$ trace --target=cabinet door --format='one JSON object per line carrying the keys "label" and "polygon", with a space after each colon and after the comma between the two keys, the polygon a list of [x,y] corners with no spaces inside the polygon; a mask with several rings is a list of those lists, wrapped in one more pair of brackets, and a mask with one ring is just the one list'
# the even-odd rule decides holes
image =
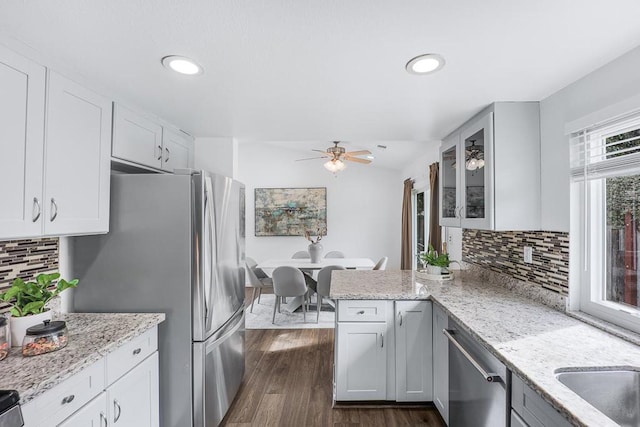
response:
{"label": "cabinet door", "polygon": [[162,169],[171,172],[175,169],[187,168],[189,167],[191,151],[190,148],[191,142],[188,136],[178,132],[165,128],[164,127],[162,137],[163,147]]}
{"label": "cabinet door", "polygon": [[115,426],[157,427],[159,423],[159,395],[158,372],[158,353],[155,352],[112,385],[107,388],[107,394],[110,425]]}
{"label": "cabinet door", "polygon": [[440,149],[440,173],[439,180],[440,216],[439,221],[441,226],[445,226],[460,227],[461,223],[460,212],[460,176],[459,171],[460,167],[460,134],[456,133],[451,135],[444,140]]}
{"label": "cabinet door", "polygon": [[357,400],[384,400],[386,396],[386,382],[387,344],[394,345],[386,342],[387,323],[337,323],[337,347],[335,368],[336,394],[336,400],[342,401]]}
{"label": "cabinet door", "polygon": [[106,233],[108,229],[110,173],[111,107],[108,100],[81,86],[51,71],[49,78],[47,114],[47,134],[45,148],[44,222],[44,235],[52,235]]}
{"label": "cabinet door", "polygon": [[433,390],[433,400],[435,405],[443,419],[448,425],[449,399],[449,395],[448,372],[449,368],[448,359],[448,341],[446,337],[443,333],[443,330],[448,328],[448,318],[445,312],[438,306],[434,304],[433,309]]}
{"label": "cabinet door", "polygon": [[433,401],[432,329],[432,312],[431,301],[396,301],[395,305],[396,309],[395,329],[396,335],[396,401]]}
{"label": "cabinet door", "polygon": [[0,46],[0,182],[0,201],[0,239],[37,236],[42,234],[42,183],[45,98],[45,68],[11,51]]}
{"label": "cabinet door", "polygon": [[464,156],[464,161],[461,160],[459,169],[461,176],[462,199],[461,203],[462,209],[462,227],[476,229],[494,229],[493,180],[493,113],[488,113],[466,127],[461,133],[461,156]]}
{"label": "cabinet door", "polygon": [[60,424],[57,427],[103,427],[107,425],[107,400],[106,393],[102,392],[101,394],[72,415]]}
{"label": "cabinet door", "polygon": [[161,168],[163,155],[162,146],[162,127],[157,123],[143,117],[117,104],[114,104],[114,120],[113,133],[112,156],[120,159],[129,161],[156,168]]}

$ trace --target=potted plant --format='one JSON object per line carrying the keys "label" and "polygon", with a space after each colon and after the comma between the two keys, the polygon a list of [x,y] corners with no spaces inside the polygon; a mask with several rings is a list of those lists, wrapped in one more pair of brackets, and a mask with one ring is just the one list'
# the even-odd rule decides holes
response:
{"label": "potted plant", "polygon": [[49,301],[60,294],[64,290],[77,287],[79,281],[76,279],[69,281],[63,279],[57,280],[61,277],[59,273],[53,273],[49,274],[39,274],[34,281],[24,282],[22,278],[17,278],[13,281],[12,285],[6,292],[0,293],[0,300],[12,305],[10,323],[12,346],[20,346],[27,328],[51,319],[51,311],[45,306]]}
{"label": "potted plant", "polygon": [[448,269],[451,263],[455,263],[457,261],[451,261],[447,253],[438,254],[438,252],[434,249],[432,245],[429,245],[427,252],[420,253],[418,257],[421,262],[427,266],[427,273],[437,275],[448,273]]}

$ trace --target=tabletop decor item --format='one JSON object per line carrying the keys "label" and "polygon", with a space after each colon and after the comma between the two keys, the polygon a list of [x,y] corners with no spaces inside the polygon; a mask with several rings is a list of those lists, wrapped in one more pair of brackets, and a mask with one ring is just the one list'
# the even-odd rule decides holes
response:
{"label": "tabletop decor item", "polygon": [[22,278],[17,278],[13,281],[12,285],[6,292],[0,293],[0,300],[12,305],[10,322],[11,338],[11,345],[15,347],[20,347],[27,329],[30,327],[51,319],[51,311],[45,306],[49,301],[60,294],[64,290],[77,287],[79,281],[76,279],[69,281],[60,278],[60,273],[52,273],[50,274],[39,274],[34,281],[24,282]]}
{"label": "tabletop decor item", "polygon": [[449,259],[448,253],[444,253],[440,254],[436,251],[432,245],[429,245],[428,250],[419,254],[418,258],[422,264],[426,266],[427,273],[431,275],[437,275],[450,274],[448,269],[451,263],[457,263],[457,261],[453,261]]}
{"label": "tabletop decor item", "polygon": [[311,259],[311,263],[316,263],[320,262],[322,254],[323,246],[319,243],[322,238],[326,235],[326,227],[319,227],[314,231],[306,229],[304,231],[304,237],[312,243],[308,247],[309,254]]}
{"label": "tabletop decor item", "polygon": [[46,320],[39,324],[29,327],[26,331],[22,344],[22,355],[26,357],[40,355],[60,349],[66,346],[68,342],[68,333],[65,321],[54,321]]}

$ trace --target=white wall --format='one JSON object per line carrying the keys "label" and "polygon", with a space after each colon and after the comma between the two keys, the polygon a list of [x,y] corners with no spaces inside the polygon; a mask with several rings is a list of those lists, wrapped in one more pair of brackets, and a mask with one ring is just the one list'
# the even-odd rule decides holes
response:
{"label": "white wall", "polygon": [[205,170],[222,175],[237,178],[238,161],[237,156],[237,142],[234,138],[228,137],[203,137],[199,138],[195,138],[194,147],[194,168]]}
{"label": "white wall", "polygon": [[640,46],[541,101],[541,156],[542,170],[541,189],[542,195],[541,212],[542,230],[569,232],[570,219],[570,189],[568,136],[564,134],[566,124],[586,116],[640,94]]}
{"label": "white wall", "polygon": [[325,251],[342,250],[348,257],[367,257],[375,261],[384,256],[389,256],[388,269],[399,269],[400,249],[402,186],[400,172],[371,166],[349,163],[347,168],[335,176],[324,168],[321,160],[295,162],[296,159],[309,157],[307,152],[285,149],[263,142],[239,141],[238,146],[238,179],[246,185],[246,231],[246,254],[259,262],[271,258],[290,258],[295,251],[306,250],[309,242],[302,237],[255,237],[254,188],[301,187],[327,187],[327,219],[328,235],[321,240]]}

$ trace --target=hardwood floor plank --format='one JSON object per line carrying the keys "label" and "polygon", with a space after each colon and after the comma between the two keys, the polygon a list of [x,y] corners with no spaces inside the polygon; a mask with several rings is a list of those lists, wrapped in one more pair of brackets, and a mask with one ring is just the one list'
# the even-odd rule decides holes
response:
{"label": "hardwood floor plank", "polygon": [[222,425],[227,427],[268,426],[297,427],[356,426],[363,427],[392,426],[418,426],[441,427],[445,426],[435,408],[416,409],[404,408],[367,409],[359,408],[332,409],[333,383],[334,329],[313,329],[275,330],[248,330],[246,334],[247,366],[243,384]]}

